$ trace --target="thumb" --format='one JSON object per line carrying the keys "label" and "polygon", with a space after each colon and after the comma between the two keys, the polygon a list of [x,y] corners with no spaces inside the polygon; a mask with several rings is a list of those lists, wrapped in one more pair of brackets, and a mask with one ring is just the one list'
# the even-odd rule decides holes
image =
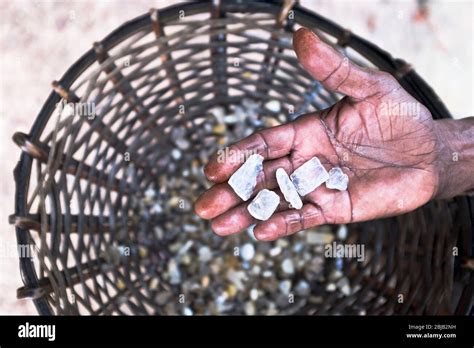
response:
{"label": "thumb", "polygon": [[322,83],[327,89],[347,95],[356,99],[363,99],[379,91],[383,87],[388,83],[379,83],[385,80],[390,79],[395,80],[388,74],[372,69],[363,68],[354,63],[340,53],[335,49],[321,40],[319,37],[307,28],[301,28],[293,35],[293,43],[294,49],[299,60],[302,65],[314,78]]}

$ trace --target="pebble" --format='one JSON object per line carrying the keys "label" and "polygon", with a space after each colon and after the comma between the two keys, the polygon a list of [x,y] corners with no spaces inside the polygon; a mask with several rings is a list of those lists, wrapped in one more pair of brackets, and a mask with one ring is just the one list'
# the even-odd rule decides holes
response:
{"label": "pebble", "polygon": [[281,103],[277,100],[271,100],[266,103],[265,104],[265,108],[273,113],[277,113],[281,111]]}
{"label": "pebble", "polygon": [[183,310],[183,315],[188,316],[192,316],[194,314],[191,308],[187,307],[186,306]]}
{"label": "pebble", "polygon": [[[243,201],[247,201],[251,197],[257,182],[257,178],[260,173],[263,169],[263,156],[258,154],[254,154],[249,156],[245,162],[234,172],[228,181],[228,183],[234,191]],[[266,190],[262,190],[261,192]]]}
{"label": "pebble", "polygon": [[212,252],[210,248],[206,246],[203,246],[199,248],[198,252],[199,256],[199,260],[204,263],[209,262],[212,258]]}
{"label": "pebble", "polygon": [[[275,126],[292,118],[288,115],[283,115],[283,104],[279,104],[280,112],[275,114],[276,104],[268,107],[251,98],[245,98],[241,105],[231,105],[229,109],[217,107],[192,123],[185,123],[167,136],[174,146],[155,161],[158,171],[155,182],[147,183],[143,194],[131,200],[131,211],[139,211],[137,230],[133,236],[126,228],[121,228],[120,246],[131,247],[131,257],[140,255],[151,299],[155,304],[156,313],[175,315],[239,314],[258,315],[285,315],[297,312],[300,305],[323,305],[327,296],[326,287],[343,295],[358,292],[342,281],[343,273],[337,270],[338,260],[324,258],[324,244],[312,244],[316,241],[328,241],[331,236],[342,240],[347,227],[341,225],[333,232],[332,228],[322,226],[269,243],[256,242],[252,225],[245,233],[224,238],[216,236],[211,230],[207,221],[201,219],[192,211],[192,204],[210,184],[202,169],[221,144],[235,142],[254,132],[257,128]],[[119,245],[113,249],[104,251],[101,256],[118,265],[126,259],[117,252]],[[129,165],[126,172],[128,181],[136,190],[141,185],[137,171]],[[117,289],[127,289],[126,283],[121,279],[115,279]],[[287,298],[290,293],[295,293],[295,304],[290,305]],[[181,293],[186,297],[185,305],[176,300]],[[240,246],[239,255],[235,257],[235,246]],[[357,314],[358,308],[354,308],[352,313]],[[197,144],[195,151],[189,151]]]}
{"label": "pebble", "polygon": [[257,224],[252,224],[254,225],[249,226],[246,231],[247,231],[247,233],[250,238],[255,241],[258,241],[255,236],[254,233],[254,229],[256,225]]}
{"label": "pebble", "polygon": [[310,295],[311,289],[311,288],[308,282],[304,280],[301,280],[296,284],[295,289],[295,293],[300,296],[306,296]]}
{"label": "pebble", "polygon": [[242,246],[240,251],[240,255],[243,260],[248,261],[252,260],[255,255],[255,249],[252,243],[247,243],[246,244]]}
{"label": "pebble", "polygon": [[264,190],[259,191],[257,195],[247,207],[247,209],[252,216],[257,219],[265,221],[270,218],[277,208],[280,202],[280,197],[274,192],[267,189],[262,189]]}
{"label": "pebble", "polygon": [[336,285],[345,296],[349,296],[351,293],[351,289],[350,287],[349,280],[345,277],[340,278],[336,284]]}
{"label": "pebble", "polygon": [[349,179],[347,175],[343,172],[341,168],[337,167],[333,167],[329,172],[329,177],[327,181],[326,182],[326,187],[329,189],[336,189],[340,191],[344,191],[347,190]]}
{"label": "pebble", "polygon": [[255,305],[253,302],[247,302],[244,308],[246,316],[247,315],[252,315],[252,316],[256,314],[256,310]]}
{"label": "pebble", "polygon": [[174,160],[180,160],[182,156],[182,152],[178,149],[174,149],[171,151],[171,155]]}
{"label": "pebble", "polygon": [[282,293],[286,295],[290,294],[291,286],[292,285],[290,280],[284,280],[279,283],[279,288]]}
{"label": "pebble", "polygon": [[283,194],[286,201],[290,204],[290,208],[301,209],[303,205],[302,201],[296,189],[285,170],[282,168],[278,168],[276,172],[276,177],[280,190]]}
{"label": "pebble", "polygon": [[155,203],[153,206],[152,211],[154,213],[159,214],[163,213],[163,209],[159,203]]}
{"label": "pebble", "polygon": [[275,257],[279,255],[282,251],[282,249],[281,248],[277,246],[277,247],[272,248],[269,253],[271,255],[269,256]]}
{"label": "pebble", "polygon": [[292,260],[290,259],[286,259],[282,262],[281,266],[284,273],[289,274],[293,274],[295,270],[294,269],[294,265]]}
{"label": "pebble", "polygon": [[342,241],[346,239],[348,234],[348,230],[346,225],[340,225],[337,231],[337,238]]}
{"label": "pebble", "polygon": [[250,296],[251,300],[256,301],[258,299],[259,295],[259,293],[257,289],[253,288],[250,292]]}

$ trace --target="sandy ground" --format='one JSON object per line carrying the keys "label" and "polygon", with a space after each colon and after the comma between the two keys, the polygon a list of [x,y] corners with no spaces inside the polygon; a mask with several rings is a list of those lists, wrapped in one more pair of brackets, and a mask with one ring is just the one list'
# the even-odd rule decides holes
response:
{"label": "sandy ground", "polygon": [[[15,245],[14,229],[7,224],[7,217],[13,211],[14,187],[12,172],[21,152],[11,142],[11,135],[18,130],[27,132],[49,92],[51,80],[58,79],[80,55],[91,47],[92,42],[100,39],[125,21],[146,12],[152,7],[162,8],[171,2],[138,0],[118,1],[3,1],[0,11],[1,34],[0,39],[0,157],[3,161],[0,177],[0,314],[36,314],[36,310],[30,301],[16,301],[15,289],[22,285],[16,255],[10,251]],[[373,0],[355,1],[318,1],[300,1],[305,6],[327,17],[411,63],[439,94],[456,117],[474,116],[473,97],[474,5],[469,1],[428,1],[427,12],[420,11],[416,1],[377,1]]]}

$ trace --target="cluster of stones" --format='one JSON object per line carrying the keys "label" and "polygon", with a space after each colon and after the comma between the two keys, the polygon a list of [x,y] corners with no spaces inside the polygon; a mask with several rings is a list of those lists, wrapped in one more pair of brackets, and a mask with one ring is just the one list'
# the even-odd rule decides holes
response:
{"label": "cluster of stones", "polygon": [[[300,197],[305,196],[312,192],[324,183],[328,189],[336,189],[342,191],[347,190],[349,178],[339,167],[334,167],[328,173],[317,157],[315,156],[298,168],[289,176],[283,168],[278,168],[276,172],[276,178],[280,189],[285,199],[289,204],[291,208],[300,209],[304,206]],[[245,201],[249,200],[252,195],[257,183],[257,178],[259,174],[263,169],[263,162],[264,158],[258,154],[252,154],[245,162],[230,178],[228,182],[238,196]],[[280,203],[280,199],[279,195],[272,191],[267,189],[262,189],[255,197],[247,207],[250,214],[255,218],[259,220],[268,220],[276,210]]]}

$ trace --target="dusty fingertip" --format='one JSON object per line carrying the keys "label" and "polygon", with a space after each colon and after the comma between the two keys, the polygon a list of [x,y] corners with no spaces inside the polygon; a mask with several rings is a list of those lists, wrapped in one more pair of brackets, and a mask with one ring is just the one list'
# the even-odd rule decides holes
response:
{"label": "dusty fingertip", "polygon": [[217,178],[218,180],[218,174],[217,176],[216,171],[211,163],[208,163],[204,168],[204,170],[203,170],[206,177],[209,181],[216,182]]}
{"label": "dusty fingertip", "polygon": [[203,219],[208,220],[212,218],[211,214],[211,210],[206,208],[206,207],[202,202],[204,201],[201,199],[202,195],[200,196],[194,204],[194,211],[199,217]]}
{"label": "dusty fingertip", "polygon": [[318,36],[312,31],[309,29],[305,27],[302,27],[295,32],[293,36],[293,41],[294,45],[300,43],[301,40],[307,39],[320,40]]}
{"label": "dusty fingertip", "polygon": [[269,223],[259,224],[255,227],[253,231],[255,238],[259,241],[272,241],[278,238],[278,228],[276,224],[271,222]]}
{"label": "dusty fingertip", "polygon": [[215,220],[211,222],[211,230],[217,235],[222,237],[227,235],[226,231],[225,230],[225,226],[222,226],[222,224],[219,224],[219,222]]}

